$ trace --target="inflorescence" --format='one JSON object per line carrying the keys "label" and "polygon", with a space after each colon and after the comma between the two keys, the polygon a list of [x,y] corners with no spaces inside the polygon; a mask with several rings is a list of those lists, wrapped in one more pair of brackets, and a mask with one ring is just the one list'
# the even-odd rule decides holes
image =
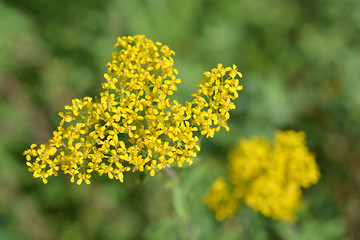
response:
{"label": "inflorescence", "polygon": [[302,196],[301,188],[307,188],[311,185],[317,183],[320,177],[318,166],[316,163],[314,155],[309,152],[305,140],[305,132],[286,131],[277,131],[275,135],[275,141],[272,147],[268,139],[254,137],[250,140],[242,139],[229,155],[228,173],[230,183],[223,177],[218,178],[207,192],[205,196],[205,201],[211,211],[215,213],[215,216],[218,221],[234,217],[239,208],[241,202],[245,202],[250,207],[266,216],[277,220],[296,221],[296,213],[301,202]]}
{"label": "inflorescence", "polygon": [[174,162],[181,168],[185,163],[191,165],[200,148],[199,138],[203,135],[210,138],[222,127],[229,131],[226,121],[230,118],[229,111],[236,108],[233,102],[238,96],[238,91],[242,89],[237,77],[242,78],[235,65],[225,68],[220,64],[210,71],[204,73],[205,77],[198,86],[199,90],[191,95],[194,99],[184,105],[168,98],[177,90],[176,85],[182,81],[175,76],[179,73],[173,66],[174,62],[172,57],[175,53],[169,47],[158,42],[154,43],[143,35],[135,36],[119,37],[114,47],[119,50],[112,53],[112,61],[107,64],[108,69],[104,76],[106,80],[102,85],[103,91],[98,98],[85,97],[81,99],[73,99],[71,105],[64,107],[66,111],[58,113],[62,119],[52,138],[47,143],[38,145],[32,144],[29,149],[24,152],[29,169],[35,178],[41,178],[46,185],[48,176],[57,176],[60,169],[71,176],[70,181],[89,184],[93,172],[97,172],[100,176],[105,174],[111,179],[115,178],[123,182],[125,172],[141,172],[148,171],[152,177],[159,170]]}

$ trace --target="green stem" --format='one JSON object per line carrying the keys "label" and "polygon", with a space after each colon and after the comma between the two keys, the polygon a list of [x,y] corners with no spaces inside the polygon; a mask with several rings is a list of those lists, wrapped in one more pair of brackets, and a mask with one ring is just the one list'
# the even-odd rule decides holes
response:
{"label": "green stem", "polygon": [[188,203],[181,188],[181,183],[180,179],[178,175],[175,171],[170,168],[165,168],[164,170],[165,172],[170,178],[172,182],[172,194],[173,200],[172,198],[174,208],[177,215],[183,222],[184,228],[185,228],[186,236],[184,236],[184,240],[185,239],[195,240],[196,238],[194,233],[192,224],[190,218]]}

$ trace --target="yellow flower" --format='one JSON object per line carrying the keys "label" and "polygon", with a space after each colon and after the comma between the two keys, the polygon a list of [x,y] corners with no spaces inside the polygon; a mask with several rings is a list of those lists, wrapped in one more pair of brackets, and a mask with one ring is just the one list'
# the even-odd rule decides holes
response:
{"label": "yellow flower", "polygon": [[218,221],[222,221],[226,219],[226,218],[230,218],[234,217],[239,207],[239,203],[236,198],[232,194],[231,189],[224,177],[220,177],[214,182],[212,186],[207,192],[204,199],[205,202],[208,206],[211,211],[215,213],[215,217]]}
{"label": "yellow flower", "polygon": [[101,85],[104,90],[98,98],[85,97],[81,99],[74,99],[71,105],[65,107],[65,112],[59,113],[61,119],[58,129],[46,144],[42,144],[37,149],[35,144],[24,152],[29,168],[35,178],[42,178],[45,184],[49,176],[58,174],[59,169],[71,176],[70,181],[73,182],[90,184],[90,179],[93,172],[123,181],[125,172],[148,171],[152,177],[158,171],[175,161],[180,168],[186,163],[191,165],[200,148],[200,141],[198,135],[205,135],[210,138],[222,127],[229,131],[226,122],[229,118],[229,110],[236,108],[232,101],[238,97],[237,91],[242,90],[237,77],[242,77],[240,73],[236,70],[236,66],[224,68],[221,64],[209,72],[205,72],[205,77],[199,85],[200,90],[193,94],[194,100],[183,105],[175,101],[170,101],[170,97],[177,89],[176,85],[182,81],[177,77],[178,71],[173,67],[174,61],[172,57],[175,53],[168,47],[158,42],[154,43],[143,35],[118,37],[114,46],[117,50],[112,55],[112,60],[106,64],[108,69],[104,76],[105,81]]}
{"label": "yellow flower", "polygon": [[297,184],[302,187],[307,188],[311,185],[317,183],[320,177],[320,173],[318,167],[316,163],[314,154],[310,154],[306,146],[305,137],[305,132],[285,131],[277,131],[275,135],[275,141],[272,159],[285,162],[287,165],[287,169],[284,169],[284,176],[286,181]]}
{"label": "yellow flower", "polygon": [[252,182],[245,197],[245,203],[256,211],[260,212],[264,215],[272,218],[277,220],[294,221],[296,220],[296,212],[300,204],[302,195],[301,190],[296,184],[283,184],[281,185],[276,182],[272,181],[265,175],[259,177]]}
{"label": "yellow flower", "polygon": [[251,181],[260,175],[263,170],[263,166],[269,162],[268,155],[271,149],[270,143],[266,139],[262,139],[253,137],[251,140],[247,140],[243,139],[239,141],[238,145],[230,151],[229,158],[229,163],[228,167],[231,183],[235,185],[240,184],[247,183]]}
{"label": "yellow flower", "polygon": [[[267,216],[277,220],[296,221],[296,213],[301,203],[302,197],[301,187],[306,188],[313,184],[317,183],[320,177],[320,173],[313,154],[308,151],[305,140],[305,132],[286,131],[277,131],[275,134],[275,140],[272,146],[268,140],[264,138],[253,138],[249,140],[242,139],[236,147],[230,152],[229,157],[228,173],[231,184],[231,196],[237,201],[243,201],[249,206]],[[208,194],[206,197],[206,201],[210,209],[216,213],[220,207],[220,203],[209,200],[212,196]]]}

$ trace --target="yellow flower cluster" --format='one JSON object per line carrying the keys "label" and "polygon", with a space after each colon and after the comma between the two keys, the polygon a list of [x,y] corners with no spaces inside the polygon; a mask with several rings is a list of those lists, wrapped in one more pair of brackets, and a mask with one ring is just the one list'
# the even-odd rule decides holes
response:
{"label": "yellow flower cluster", "polygon": [[46,143],[39,146],[32,144],[30,148],[24,152],[29,168],[35,178],[41,178],[43,182],[47,184],[47,178],[52,175],[57,175],[60,169],[71,176],[71,182],[76,181],[79,185],[83,182],[89,184],[93,172],[97,172],[100,176],[105,174],[111,179],[115,178],[123,182],[125,172],[148,171],[153,177],[156,171],[161,169],[174,162],[180,167],[185,163],[191,164],[200,149],[199,136],[213,137],[214,133],[222,127],[228,130],[226,122],[229,118],[229,111],[236,108],[232,101],[238,97],[238,91],[242,89],[237,77],[242,77],[241,73],[237,71],[236,66],[225,68],[220,64],[209,72],[205,72],[205,78],[201,80],[198,91],[191,95],[193,100],[182,105],[176,101],[172,101],[168,98],[177,90],[176,84],[182,81],[175,76],[179,73],[173,66],[174,62],[172,56],[174,52],[169,47],[158,42],[154,43],[143,35],[119,37],[114,47],[120,49],[112,54],[112,61],[107,63],[108,69],[104,76],[106,81],[102,85],[103,91],[98,98],[85,97],[81,99],[74,99],[71,105],[64,107],[66,111],[58,113],[62,119],[58,128],[53,133],[53,138]]}
{"label": "yellow flower cluster", "polygon": [[206,196],[205,201],[211,211],[215,213],[215,217],[218,221],[222,221],[226,219],[226,218],[230,218],[234,217],[239,207],[239,202],[231,188],[224,177],[219,177],[212,185],[211,190],[207,192]]}
{"label": "yellow flower cluster", "polygon": [[277,220],[296,221],[296,212],[301,202],[302,196],[301,187],[306,188],[318,182],[320,175],[315,159],[314,155],[308,152],[306,145],[304,132],[296,132],[292,130],[287,131],[277,131],[275,135],[275,141],[272,147],[267,139],[255,138],[248,140],[240,140],[239,144],[230,152],[229,157],[228,173],[230,183],[228,183],[222,178],[216,180],[212,187],[205,196],[205,201],[211,211],[215,212],[216,219],[220,221],[233,216],[238,209],[239,202],[243,201],[249,206],[267,216]]}

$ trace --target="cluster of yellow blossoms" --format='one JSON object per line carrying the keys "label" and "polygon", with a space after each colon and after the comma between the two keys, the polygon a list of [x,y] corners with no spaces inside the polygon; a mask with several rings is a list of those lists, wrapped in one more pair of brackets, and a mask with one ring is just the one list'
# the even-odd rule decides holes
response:
{"label": "cluster of yellow blossoms", "polygon": [[315,159],[314,155],[308,152],[306,145],[304,132],[297,132],[290,130],[288,131],[277,131],[275,135],[275,141],[272,147],[267,139],[255,138],[248,140],[244,139],[240,140],[239,144],[230,152],[228,170],[230,184],[222,177],[215,181],[212,186],[205,195],[205,200],[210,210],[214,212],[217,220],[222,221],[226,218],[230,218],[234,216],[239,208],[240,202],[244,201],[249,206],[267,216],[277,220],[296,221],[296,212],[301,202],[302,196],[301,187],[306,188],[318,182],[320,175]]}
{"label": "cluster of yellow blossoms", "polygon": [[193,100],[182,105],[176,101],[172,101],[168,98],[177,90],[176,84],[182,81],[175,76],[179,73],[173,66],[174,62],[172,56],[174,52],[169,47],[158,42],[154,43],[143,35],[119,37],[114,47],[120,50],[113,53],[111,62],[107,63],[108,69],[104,76],[106,80],[102,85],[103,91],[98,98],[85,97],[81,99],[74,99],[71,106],[65,106],[65,112],[58,113],[62,118],[59,126],[48,143],[39,145],[32,144],[30,148],[24,152],[29,168],[35,178],[41,178],[43,182],[47,184],[47,178],[52,175],[57,175],[60,169],[71,176],[71,182],[90,184],[91,173],[96,172],[100,175],[106,174],[111,179],[115,178],[123,182],[125,172],[148,171],[152,177],[156,171],[161,169],[174,162],[180,167],[185,163],[191,164],[200,149],[199,136],[204,135],[211,138],[222,127],[228,130],[226,122],[229,118],[229,111],[236,108],[232,101],[238,97],[238,91],[242,89],[237,77],[242,77],[241,73],[237,71],[236,66],[225,68],[220,64],[209,72],[205,72],[205,78],[201,80],[198,91],[191,95]]}

